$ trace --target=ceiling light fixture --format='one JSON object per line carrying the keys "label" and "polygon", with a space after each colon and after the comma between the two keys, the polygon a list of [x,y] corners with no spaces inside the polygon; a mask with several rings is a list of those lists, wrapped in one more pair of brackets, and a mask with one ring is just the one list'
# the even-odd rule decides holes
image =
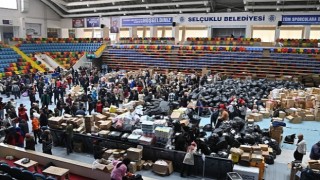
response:
{"label": "ceiling light fixture", "polygon": [[126,13],[122,14],[125,16],[126,16]]}
{"label": "ceiling light fixture", "polygon": [[207,6],[208,4],[208,2],[204,2],[204,6]]}
{"label": "ceiling light fixture", "polygon": [[120,12],[122,8],[118,8],[118,9]]}
{"label": "ceiling light fixture", "polygon": [[112,2],[112,5],[115,5],[115,2]]}
{"label": "ceiling light fixture", "polygon": [[146,9],[149,9],[149,6],[146,6]]}
{"label": "ceiling light fixture", "polygon": [[280,11],[280,8],[278,6],[276,10],[279,11]]}
{"label": "ceiling light fixture", "polygon": [[211,10],[207,9],[206,12],[209,13],[210,11]]}
{"label": "ceiling light fixture", "polygon": [[182,14],[183,13],[180,9],[179,13]]}
{"label": "ceiling light fixture", "polygon": [[179,8],[181,6],[178,4],[176,4],[176,7]]}
{"label": "ceiling light fixture", "polygon": [[242,1],[244,2],[242,3],[247,4],[247,1],[245,0]]}
{"label": "ceiling light fixture", "polygon": [[248,11],[248,7],[245,7],[245,11]]}
{"label": "ceiling light fixture", "polygon": [[278,4],[282,3],[281,2],[281,0],[278,0],[277,3]]}
{"label": "ceiling light fixture", "polygon": [[90,4],[87,4],[87,7],[90,7]]}
{"label": "ceiling light fixture", "polygon": [[320,6],[319,7],[318,5],[317,10],[320,10]]}
{"label": "ceiling light fixture", "polygon": [[97,12],[96,8],[95,10],[94,8],[94,12]]}
{"label": "ceiling light fixture", "polygon": [[145,1],[146,0],[142,0],[143,4]]}
{"label": "ceiling light fixture", "polygon": [[150,15],[153,15],[153,12],[150,12]]}

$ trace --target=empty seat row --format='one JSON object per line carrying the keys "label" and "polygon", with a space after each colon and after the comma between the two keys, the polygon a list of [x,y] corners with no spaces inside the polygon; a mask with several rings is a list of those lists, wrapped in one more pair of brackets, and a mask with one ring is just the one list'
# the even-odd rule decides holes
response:
{"label": "empty seat row", "polygon": [[20,58],[21,56],[17,54],[13,54],[15,55],[0,55],[0,59],[9,59],[16,58]]}
{"label": "empty seat row", "polygon": [[0,64],[4,64],[13,63],[17,62],[17,59],[0,59]]}
{"label": "empty seat row", "polygon": [[19,46],[24,47],[28,47],[43,46],[55,47],[56,46],[100,46],[103,44],[101,43],[45,43],[37,44],[33,43],[35,44],[22,44]]}
{"label": "empty seat row", "polygon": [[28,170],[24,170],[17,167],[11,167],[7,164],[5,163],[1,163],[0,166],[0,171],[2,172],[0,175],[0,179],[3,180],[55,180],[55,178],[51,177],[52,176],[46,177],[45,175],[38,173],[34,173]]}

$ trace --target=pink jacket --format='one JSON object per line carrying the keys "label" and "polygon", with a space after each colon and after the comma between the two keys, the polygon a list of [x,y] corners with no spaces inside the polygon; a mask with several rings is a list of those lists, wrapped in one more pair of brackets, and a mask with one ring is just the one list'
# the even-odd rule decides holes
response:
{"label": "pink jacket", "polygon": [[111,173],[111,178],[115,180],[122,180],[122,179],[125,175],[127,171],[127,168],[125,164],[123,164],[118,168],[117,169],[117,165],[122,162],[120,161],[113,161],[113,164],[114,168]]}

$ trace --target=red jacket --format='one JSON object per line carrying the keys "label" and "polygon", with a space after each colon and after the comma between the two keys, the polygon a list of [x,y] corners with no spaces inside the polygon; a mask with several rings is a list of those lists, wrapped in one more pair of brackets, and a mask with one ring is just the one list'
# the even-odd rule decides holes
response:
{"label": "red jacket", "polygon": [[97,103],[96,108],[96,112],[102,113],[103,108],[103,104],[100,102],[101,103]]}

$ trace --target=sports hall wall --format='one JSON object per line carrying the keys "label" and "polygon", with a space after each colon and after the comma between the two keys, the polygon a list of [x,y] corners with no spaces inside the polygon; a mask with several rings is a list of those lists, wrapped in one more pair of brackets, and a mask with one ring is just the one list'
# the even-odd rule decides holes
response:
{"label": "sports hall wall", "polygon": [[[47,28],[61,28],[61,17],[50,8],[39,0],[30,0],[26,8],[26,12],[21,12],[21,0],[17,0],[18,5],[18,9],[0,9],[0,28],[1,40],[3,40],[3,31],[12,32],[14,37],[19,37],[26,38],[26,31],[29,26],[36,25],[40,28],[40,34],[37,36],[46,37],[47,35]],[[3,24],[3,20],[9,20],[11,24]]]}
{"label": "sports hall wall", "polygon": [[[17,0],[18,6],[18,10],[0,9],[0,33],[1,42],[5,39],[4,35],[9,31],[15,37],[20,37],[25,38],[28,33],[29,26],[36,25],[40,25],[39,33],[34,33],[32,37],[47,37],[49,30],[53,29],[57,31],[57,36],[62,38],[75,37],[110,37],[112,41],[117,41],[123,37],[175,37],[176,43],[184,41],[189,37],[212,37],[230,35],[232,32],[236,37],[240,36],[250,38],[262,38],[262,42],[273,42],[278,38],[295,38],[299,39],[303,38],[308,39],[318,38],[320,35],[320,18],[311,23],[290,23],[277,28],[277,23],[282,20],[283,16],[304,15],[319,16],[319,11],[307,12],[260,12],[254,13],[250,12],[228,13],[216,13],[188,14],[187,12],[179,14],[153,15],[135,16],[121,15],[114,17],[100,17],[100,24],[104,24],[106,28],[73,28],[72,23],[73,17],[61,17],[48,6],[39,0],[29,0],[29,7],[26,12],[21,12],[21,0]],[[112,18],[118,18],[119,22],[120,33],[115,34],[109,32]],[[151,22],[157,18],[170,18],[171,23],[159,23]],[[151,19],[151,21],[138,25],[134,24],[134,20],[139,19]],[[3,20],[8,20],[12,23],[8,25],[3,25]],[[122,24],[123,21],[131,22],[131,24]],[[172,22],[177,23],[173,28]],[[225,34],[219,34],[218,32],[225,32]],[[78,17],[82,19],[87,17]],[[97,15],[92,14],[92,17]]]}

